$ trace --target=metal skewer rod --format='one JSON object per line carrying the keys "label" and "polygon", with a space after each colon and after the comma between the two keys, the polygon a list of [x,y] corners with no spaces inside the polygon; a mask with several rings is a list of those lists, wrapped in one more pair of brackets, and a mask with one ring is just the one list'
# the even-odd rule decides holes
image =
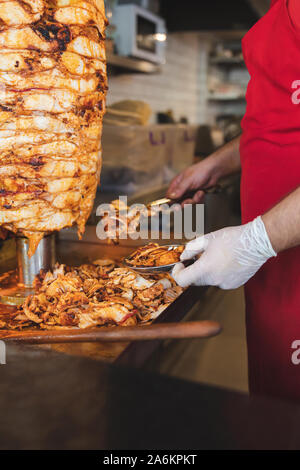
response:
{"label": "metal skewer rod", "polygon": [[29,258],[28,254],[29,244],[29,240],[24,237],[16,237],[17,266],[17,270],[12,272],[10,276],[5,278],[5,283],[0,284],[0,303],[10,305],[18,305],[22,304],[28,295],[34,293],[33,283],[36,276],[42,270],[48,270],[53,268],[56,260],[55,251],[55,234],[50,234],[52,235],[45,236],[40,242],[34,254]]}

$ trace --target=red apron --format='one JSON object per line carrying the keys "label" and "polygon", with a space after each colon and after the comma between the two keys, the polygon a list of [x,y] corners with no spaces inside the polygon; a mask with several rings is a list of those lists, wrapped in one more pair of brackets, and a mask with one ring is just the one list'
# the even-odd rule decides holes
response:
{"label": "red apron", "polygon": [[[273,0],[270,10],[247,34],[243,40],[243,50],[246,63],[251,77],[247,92],[247,110],[242,122],[243,132],[240,149],[242,168],[241,198],[243,222],[247,222],[262,214],[272,207],[290,192],[300,185],[300,30],[295,28],[289,14],[287,0]],[[251,393],[269,395],[300,400],[300,365],[294,365],[295,351],[292,347],[295,340],[300,340],[300,247],[283,252],[268,262],[261,269],[247,284],[245,289],[250,390]],[[300,209],[295,216],[299,217]]]}

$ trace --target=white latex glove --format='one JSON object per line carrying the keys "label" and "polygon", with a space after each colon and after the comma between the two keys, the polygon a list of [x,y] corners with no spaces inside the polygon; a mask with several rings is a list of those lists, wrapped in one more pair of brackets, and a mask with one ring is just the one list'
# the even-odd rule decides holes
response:
{"label": "white latex glove", "polygon": [[185,287],[192,285],[201,286],[205,285],[218,286],[223,289],[235,289],[245,284],[260,268],[269,258],[277,256],[272,246],[261,217],[259,217],[248,224],[236,227],[231,227],[220,230],[198,238],[188,243],[184,251],[181,256],[182,261],[190,259],[203,252],[200,258],[191,266],[185,268],[181,262],[174,267],[172,274],[173,278],[180,286]]}

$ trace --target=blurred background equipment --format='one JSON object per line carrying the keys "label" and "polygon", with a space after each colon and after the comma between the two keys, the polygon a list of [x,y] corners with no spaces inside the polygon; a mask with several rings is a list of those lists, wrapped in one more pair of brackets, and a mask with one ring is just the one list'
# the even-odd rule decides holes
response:
{"label": "blurred background equipment", "polygon": [[129,100],[126,100],[112,104],[108,107],[104,119],[104,124],[115,125],[147,125],[151,116],[152,112],[150,106],[146,103],[142,101]]}
{"label": "blurred background equipment", "polygon": [[105,123],[103,127],[103,164],[101,178],[101,188],[105,191],[113,192],[117,194],[138,194],[161,189],[182,169],[193,163],[195,150],[195,141],[196,127],[182,124],[170,125],[150,125],[146,126],[134,125],[126,125],[118,126]]}
{"label": "blurred background equipment", "polygon": [[[146,9],[139,6],[131,2],[130,4],[120,4],[114,8],[114,23],[117,29],[116,40],[116,48],[118,53],[122,56],[128,56],[140,59],[147,60],[159,64],[165,63],[165,51],[166,29],[164,20],[159,16]],[[142,2],[147,4],[149,2]]]}

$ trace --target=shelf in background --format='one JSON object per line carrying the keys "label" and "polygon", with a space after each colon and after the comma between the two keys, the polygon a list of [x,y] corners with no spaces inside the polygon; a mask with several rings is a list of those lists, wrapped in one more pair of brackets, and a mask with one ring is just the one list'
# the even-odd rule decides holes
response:
{"label": "shelf in background", "polygon": [[134,59],[129,57],[121,56],[115,54],[109,53],[107,57],[107,64],[115,69],[119,70],[121,72],[126,73],[124,72],[131,73],[139,73],[150,74],[159,73],[161,69],[161,66],[146,61]]}
{"label": "shelf in background", "polygon": [[236,58],[232,57],[233,58],[219,57],[211,57],[209,61],[211,65],[215,65],[234,66],[245,66],[244,60],[240,58]]}
{"label": "shelf in background", "polygon": [[244,101],[245,99],[245,95],[225,95],[219,94],[215,93],[217,94],[209,94],[208,96],[208,100],[211,101]]}

